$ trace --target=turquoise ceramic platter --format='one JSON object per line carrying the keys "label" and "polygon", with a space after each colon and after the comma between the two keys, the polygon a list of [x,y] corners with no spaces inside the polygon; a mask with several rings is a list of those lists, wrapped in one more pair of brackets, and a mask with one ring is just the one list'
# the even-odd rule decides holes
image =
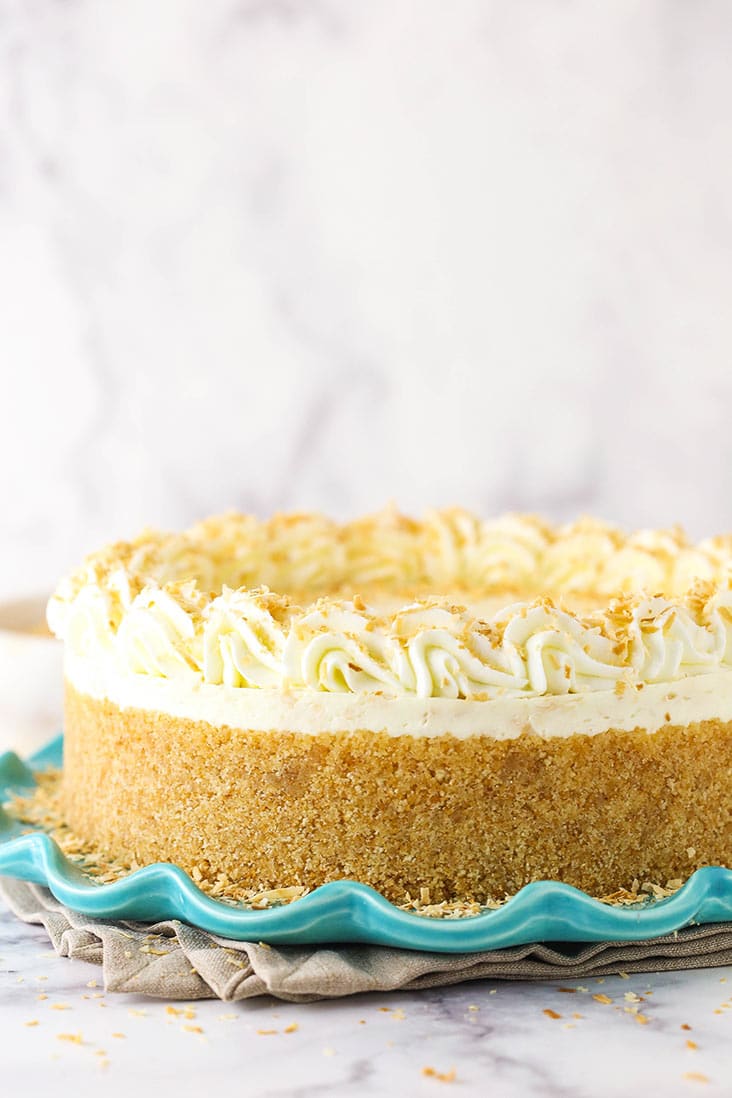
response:
{"label": "turquoise ceramic platter", "polygon": [[[299,945],[345,942],[374,944],[436,952],[473,952],[536,942],[634,941],[667,934],[690,924],[732,921],[732,870],[715,867],[699,869],[680,890],[669,898],[630,908],[611,907],[568,885],[550,881],[530,883],[499,909],[456,920],[432,919],[398,909],[369,887],[347,880],[327,884],[289,905],[255,911],[208,898],[178,866],[161,863],[145,867],[114,883],[101,884],[63,855],[57,844],[40,829],[29,832],[0,809],[0,874],[46,885],[60,902],[90,917],[150,922],[176,918],[210,932],[233,939]],[[61,765],[63,741],[60,736],[25,763],[15,753],[0,754],[0,801],[34,787],[36,772]]]}

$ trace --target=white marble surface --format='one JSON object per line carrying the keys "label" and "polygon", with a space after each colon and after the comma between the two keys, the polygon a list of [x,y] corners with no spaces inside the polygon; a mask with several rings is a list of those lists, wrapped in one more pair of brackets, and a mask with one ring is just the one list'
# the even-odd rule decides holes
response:
{"label": "white marble surface", "polygon": [[732,67],[729,63],[732,8],[725,0],[577,2],[539,0],[371,0],[155,0],[0,0],[0,370],[2,374],[0,586],[12,591],[46,588],[87,549],[149,523],[174,526],[233,504],[265,514],[275,508],[320,507],[341,515],[379,506],[392,496],[408,510],[456,501],[482,510],[535,509],[561,519],[589,509],[630,525],[685,522],[696,535],[732,527],[732,310]]}
{"label": "white marble surface", "polygon": [[[166,1003],[103,992],[89,983],[102,981],[98,967],[56,957],[42,929],[24,926],[0,907],[0,1054],[3,1094],[73,1098],[82,1093],[101,1093],[110,1098],[166,1092],[180,1096],[221,1093],[302,1098],[331,1092],[340,1096],[459,1094],[496,1095],[502,1098],[627,1098],[628,1094],[720,1098],[732,1095],[732,968],[588,980],[580,984],[480,982],[418,993],[371,994],[340,1001],[300,1005],[257,999],[242,1004],[192,1003],[190,1017],[170,1015]],[[422,1075],[425,1066],[456,1077],[451,1083]],[[82,1035],[82,1045],[59,1039],[61,1034]],[[648,1022],[640,1025],[628,1007],[637,1008]],[[624,999],[629,992],[645,1000],[638,1005]],[[599,993],[613,1000],[610,1004],[594,1000]],[[575,987],[575,993],[560,992],[559,986]],[[546,1009],[562,1015],[558,1020],[545,1014]]]}

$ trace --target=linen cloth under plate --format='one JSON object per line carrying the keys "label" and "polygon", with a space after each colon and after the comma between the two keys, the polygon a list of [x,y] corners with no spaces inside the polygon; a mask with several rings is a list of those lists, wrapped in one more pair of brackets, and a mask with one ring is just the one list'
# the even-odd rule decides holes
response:
{"label": "linen cloth under plate", "polygon": [[509,979],[513,980],[570,979],[618,974],[721,966],[732,963],[732,925],[725,923],[689,927],[670,935],[639,942],[565,943],[533,944],[479,953],[441,954],[382,947],[352,945],[281,947],[223,939],[174,919],[150,925],[92,919],[69,910],[41,886],[7,878],[0,881],[0,893],[14,913],[25,922],[44,926],[58,954],[102,965],[106,990],[185,1000],[215,998],[230,1002],[265,995],[293,1002],[306,1002],[367,992],[434,987],[481,979]]}

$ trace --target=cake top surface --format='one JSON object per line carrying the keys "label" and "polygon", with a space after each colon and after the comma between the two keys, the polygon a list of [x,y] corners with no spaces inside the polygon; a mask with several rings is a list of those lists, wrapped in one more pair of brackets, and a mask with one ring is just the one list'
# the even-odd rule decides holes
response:
{"label": "cake top surface", "polygon": [[725,535],[692,545],[679,528],[629,533],[589,517],[560,527],[535,517],[511,514],[486,521],[458,508],[427,513],[420,521],[390,510],[342,524],[314,514],[282,514],[265,521],[235,513],[210,518],[177,535],[147,531],[134,541],[115,543],[96,553],[59,585],[48,606],[49,625],[74,655],[113,658],[125,672],[172,677],[195,677],[210,684],[485,700],[498,696],[554,694],[613,689],[672,679],[732,664],[732,536]]}

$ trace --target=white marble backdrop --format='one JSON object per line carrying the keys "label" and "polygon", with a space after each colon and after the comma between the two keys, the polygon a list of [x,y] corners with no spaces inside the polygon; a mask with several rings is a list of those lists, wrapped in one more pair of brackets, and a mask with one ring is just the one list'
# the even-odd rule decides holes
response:
{"label": "white marble backdrop", "polygon": [[319,507],[343,516],[392,499],[411,510],[455,501],[487,512],[516,507],[565,518],[590,509],[627,524],[686,523],[695,535],[732,527],[732,7],[728,2],[504,0],[349,0],[0,0],[0,455],[2,588],[42,588],[86,549],[150,523],[172,526],[232,505],[265,513],[276,508]]}

